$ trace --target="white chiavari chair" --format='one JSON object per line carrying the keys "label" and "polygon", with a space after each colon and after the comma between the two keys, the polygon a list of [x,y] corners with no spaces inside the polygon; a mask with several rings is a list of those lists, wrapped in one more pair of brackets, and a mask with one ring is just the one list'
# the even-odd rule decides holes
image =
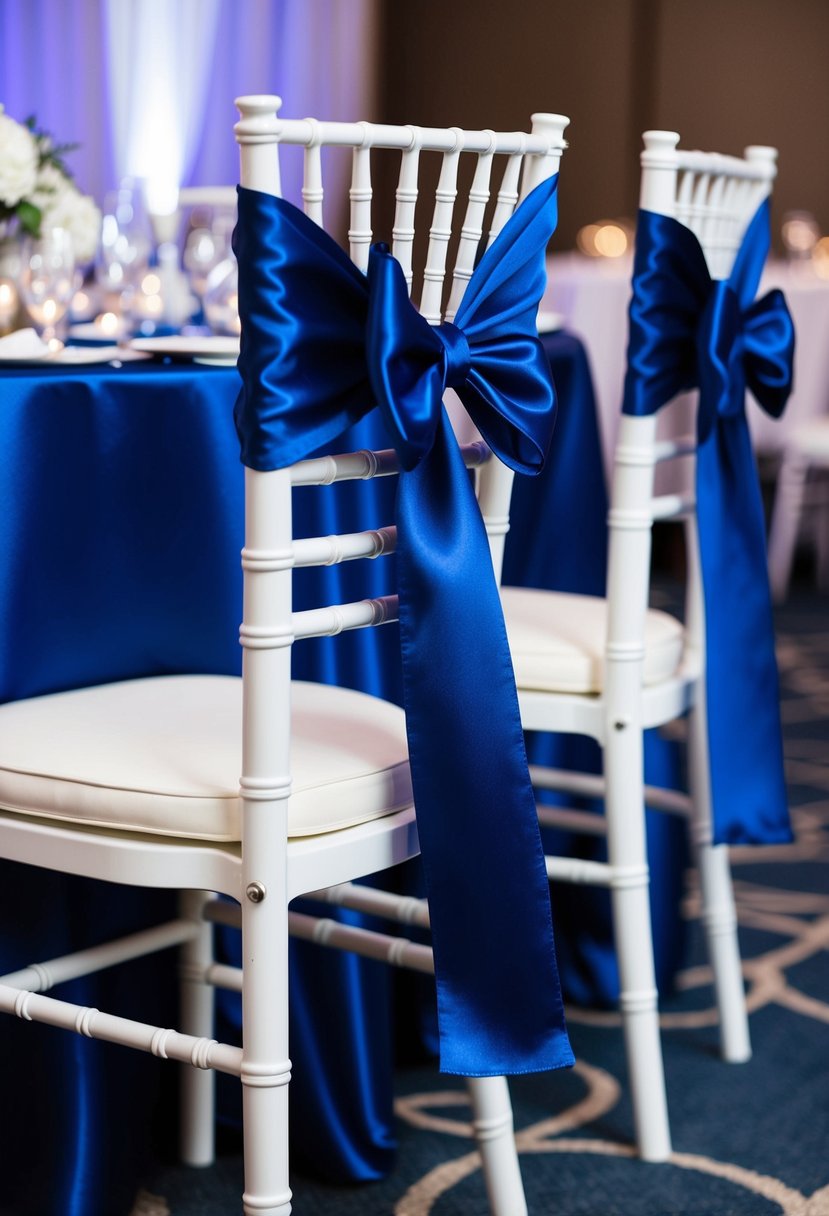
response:
{"label": "white chiavari chair", "polygon": [[[213,1157],[213,1074],[216,1069],[241,1078],[243,1089],[246,1214],[286,1216],[290,1209],[287,1102],[289,1079],[287,956],[289,934],[427,972],[433,971],[431,949],[394,937],[288,911],[289,902],[302,893],[401,922],[428,926],[428,908],[420,904],[353,883],[418,854],[403,711],[390,703],[342,688],[290,682],[291,646],[296,639],[330,635],[395,619],[396,596],[292,611],[292,569],[384,555],[396,548],[393,526],[344,536],[294,540],[292,533],[292,487],[395,474],[398,469],[393,451],[312,458],[273,473],[246,469],[242,679],[202,675],[151,678],[47,696],[0,706],[0,856],[31,865],[133,885],[181,890],[180,917],[135,936],[20,970],[0,979],[0,1010],[184,1062],[181,1153],[187,1164],[206,1165]],[[349,249],[356,266],[366,268],[371,235],[371,158],[378,148],[401,157],[392,248],[411,282],[419,160],[423,152],[442,156],[424,272],[421,309],[431,322],[441,319],[449,237],[460,231],[448,315],[453,315],[476,261],[494,161],[506,164],[490,222],[493,238],[528,189],[557,170],[566,118],[536,115],[532,134],[277,120],[278,97],[240,98],[241,182],[252,189],[278,195],[280,147],[295,144],[304,151],[304,210],[320,224],[323,213],[322,146],[351,149]],[[135,1022],[42,995],[51,986],[172,945],[181,948],[181,1032]],[[508,1089],[504,1077],[470,1078],[470,1099],[491,1210],[499,1216],[519,1216],[527,1211],[516,1156]],[[243,1046],[212,1040],[214,987],[243,992]],[[241,925],[244,963],[239,970],[213,961],[212,924]],[[476,167],[466,206],[455,208],[459,158],[474,158]],[[470,468],[488,459],[484,444],[472,443],[463,450]]]}
{"label": "white chiavari chair", "polygon": [[[704,692],[705,638],[692,486],[695,438],[657,438],[656,417],[621,417],[609,516],[609,557],[606,599],[505,587],[502,596],[525,729],[589,735],[599,742],[603,755],[602,777],[531,767],[535,787],[605,798],[605,815],[540,805],[541,824],[607,838],[608,863],[565,857],[547,857],[550,880],[599,885],[610,889],[620,978],[620,1001],[639,1152],[648,1161],[667,1160],[671,1145],[659,1032],[644,820],[644,805],[688,816],[700,875],[703,916],[714,977],[724,1059],[744,1062],[751,1053],[727,848],[712,845]],[[677,150],[678,135],[648,131],[642,156],[641,207],[679,220],[697,234],[713,278],[727,277],[748,222],[771,189],[776,170],[774,149],[748,148],[744,159]],[[688,571],[684,626],[670,615],[648,608],[652,525],[655,520],[684,520]],[[672,722],[688,711],[691,798],[674,791],[643,787],[643,730]],[[655,467],[671,461],[659,471],[665,482],[654,496]],[[497,568],[503,541],[494,543]]]}

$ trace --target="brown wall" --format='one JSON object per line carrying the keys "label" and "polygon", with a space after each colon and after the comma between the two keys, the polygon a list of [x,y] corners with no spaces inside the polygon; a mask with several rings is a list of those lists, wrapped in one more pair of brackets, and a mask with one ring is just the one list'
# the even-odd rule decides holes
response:
{"label": "brown wall", "polygon": [[811,209],[829,233],[829,0],[501,0],[385,0],[381,41],[381,112],[387,121],[474,127],[524,128],[533,110],[552,110],[570,115],[570,148],[563,162],[558,246],[572,246],[580,224],[600,218],[634,214],[636,202],[640,132],[650,126],[679,130],[684,145],[739,153],[749,143],[770,143],[780,148],[780,172],[775,197],[775,232],[784,209]]}
{"label": "brown wall", "polygon": [[663,0],[660,4],[660,55],[655,64],[654,124],[681,131],[685,144],[702,147],[721,145],[723,150],[740,152],[749,143],[767,143],[779,148],[779,174],[774,196],[773,229],[778,234],[783,211],[802,208],[815,212],[825,232],[829,232],[829,0]]}

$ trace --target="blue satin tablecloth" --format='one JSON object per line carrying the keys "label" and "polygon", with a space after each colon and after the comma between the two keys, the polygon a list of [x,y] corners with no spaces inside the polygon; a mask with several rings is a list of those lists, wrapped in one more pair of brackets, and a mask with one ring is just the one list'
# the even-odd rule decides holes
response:
{"label": "blue satin tablecloth", "polygon": [[[239,671],[243,478],[231,413],[239,382],[235,369],[139,363],[115,368],[5,369],[0,378],[0,553],[0,701],[151,673]],[[130,1211],[145,1163],[174,1125],[175,1070],[134,1052],[6,1018],[0,1028],[0,1059],[8,1114],[0,1154],[14,1216],[96,1216]],[[380,1177],[393,1166],[392,1073],[400,1000],[384,967],[331,950],[320,966],[317,948],[294,943],[292,961],[292,1151],[294,1163],[338,1181]],[[606,500],[590,372],[578,340],[561,332],[544,338],[561,403],[548,466],[538,479],[517,478],[504,581],[601,594],[606,556]],[[17,928],[0,941],[0,973],[133,929],[170,914],[173,898],[1,864],[0,917]],[[555,909],[563,983],[571,999],[613,999],[616,980],[605,905],[581,891],[556,894]],[[344,684],[400,700],[396,625],[296,645],[295,675]],[[160,994],[159,968],[172,980],[173,956],[155,958],[65,986],[66,999],[172,1026],[177,1015]],[[295,513],[307,535],[374,527],[393,521],[394,479],[296,492]],[[394,583],[386,560],[297,573],[296,606],[386,593]],[[660,892],[662,937],[658,950],[665,976],[676,958],[676,869],[672,863]],[[373,414],[340,440],[340,450],[388,445]],[[531,759],[565,760],[586,741],[531,740]],[[239,1024],[238,1000],[219,993],[220,1036]],[[220,1106],[230,1121],[236,1115],[237,1087],[221,1085]],[[232,957],[234,941],[228,930],[223,944]],[[411,867],[400,881],[418,883]]]}

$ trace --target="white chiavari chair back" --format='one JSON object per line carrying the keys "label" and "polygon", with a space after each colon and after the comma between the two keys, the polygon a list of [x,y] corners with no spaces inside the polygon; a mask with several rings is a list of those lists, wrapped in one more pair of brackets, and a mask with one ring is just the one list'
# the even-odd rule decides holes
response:
{"label": "white chiavari chair back", "polygon": [[672,216],[695,233],[703,249],[712,278],[727,278],[748,223],[760,204],[770,193],[776,173],[776,149],[763,146],[753,146],[746,149],[743,159],[716,153],[678,150],[678,136],[670,132],[646,132],[643,138],[646,146],[642,159],[642,178],[640,204],[643,208]]}
{"label": "white chiavari chair back", "polygon": [[[421,285],[417,308],[432,325],[453,320],[482,249],[491,245],[519,203],[534,187],[558,172],[568,118],[558,114],[534,113],[531,132],[470,131],[367,123],[342,123],[279,119],[273,98],[249,97],[238,101],[243,117],[236,131],[250,130],[251,140],[241,142],[243,182],[260,191],[280,195],[282,175],[273,144],[283,151],[299,147],[303,160],[301,195],[304,212],[319,225],[336,230],[336,199],[329,215],[323,175],[323,149],[350,149],[352,158],[347,231],[348,252],[359,270],[366,272],[371,243],[387,239],[410,288]],[[512,471],[474,445],[475,432],[468,418],[454,407],[454,393],[449,389],[447,406],[460,438],[473,440],[465,454],[470,464],[477,464],[477,495],[488,534],[496,575],[500,575],[513,479]],[[372,156],[399,157],[391,234],[374,230]],[[440,157],[434,201],[420,192],[424,157]],[[475,167],[462,174],[462,159]],[[464,197],[459,182],[468,182]]]}
{"label": "white chiavari chair back", "polygon": [[[591,735],[603,750],[603,777],[533,767],[536,788],[605,797],[605,816],[547,806],[538,808],[542,824],[608,839],[608,862],[548,856],[550,879],[609,886],[613,905],[615,942],[620,974],[620,997],[637,1143],[643,1158],[667,1160],[671,1145],[658,1022],[643,805],[690,817],[702,889],[703,915],[714,972],[723,1057],[736,1062],[749,1058],[750,1046],[730,874],[725,846],[713,847],[704,690],[705,629],[693,475],[696,451],[695,412],[688,437],[677,431],[673,404],[665,411],[669,434],[658,433],[656,416],[622,416],[616,450],[610,499],[607,592],[606,599],[504,588],[503,597],[525,728]],[[712,278],[727,278],[751,217],[771,189],[776,170],[776,151],[762,146],[748,149],[744,158],[679,150],[677,134],[653,130],[644,134],[640,208],[679,220],[698,237]],[[684,521],[686,536],[687,585],[684,623],[649,608],[653,523],[673,519]],[[690,799],[674,791],[643,788],[643,731],[683,716],[689,709]],[[660,482],[655,488],[655,467],[660,466]]]}

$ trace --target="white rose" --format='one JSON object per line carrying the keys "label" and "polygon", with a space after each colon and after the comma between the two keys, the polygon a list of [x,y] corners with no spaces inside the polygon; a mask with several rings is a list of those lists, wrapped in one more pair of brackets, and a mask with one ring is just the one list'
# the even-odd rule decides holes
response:
{"label": "white rose", "polygon": [[73,189],[72,184],[60,170],[51,162],[45,162],[38,169],[35,187],[30,197],[30,201],[43,212],[56,205],[58,198],[68,190]]}
{"label": "white rose", "polygon": [[10,208],[14,207],[35,189],[38,161],[38,153],[35,141],[28,129],[0,112],[0,203]]}
{"label": "white rose", "polygon": [[64,187],[44,197],[41,232],[50,227],[64,228],[70,233],[76,262],[82,264],[90,261],[96,254],[100,235],[101,213],[91,197],[79,193],[68,179],[63,177]]}

